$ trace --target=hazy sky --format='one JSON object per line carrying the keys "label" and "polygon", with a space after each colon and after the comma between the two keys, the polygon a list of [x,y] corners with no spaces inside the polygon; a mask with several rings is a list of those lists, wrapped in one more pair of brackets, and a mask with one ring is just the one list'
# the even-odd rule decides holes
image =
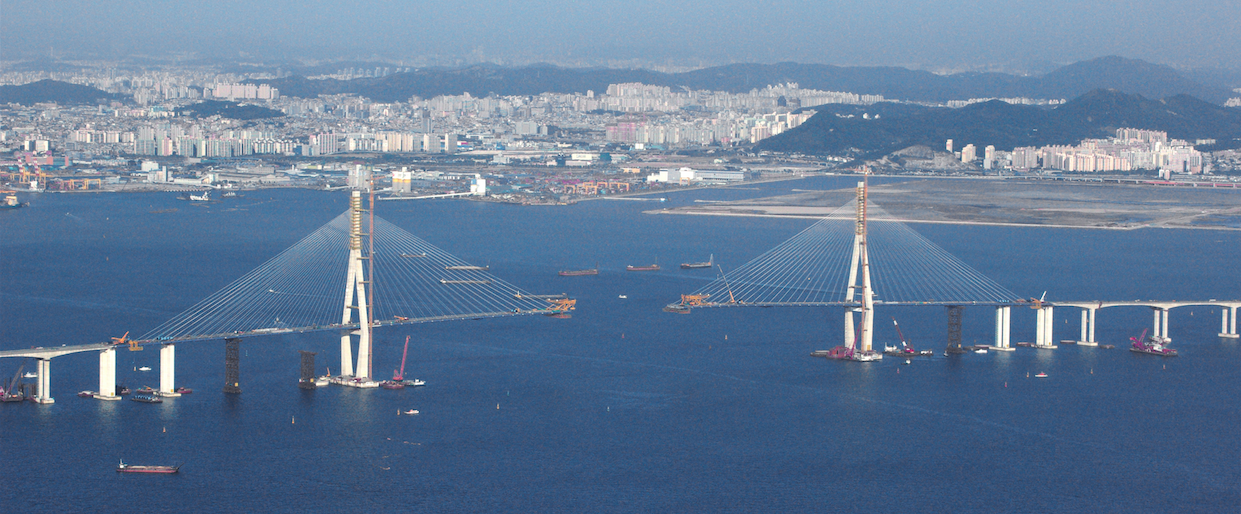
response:
{"label": "hazy sky", "polygon": [[130,0],[122,2],[69,0],[0,0],[0,60],[28,58],[34,55],[94,53],[113,56],[190,52],[209,57],[265,56],[316,57],[458,58],[469,61],[486,60],[567,62],[576,59],[632,59],[682,63],[799,61],[847,65],[895,65],[929,67],[987,66],[1031,62],[1067,63],[1111,54],[1177,66],[1241,68],[1241,2],[1230,0],[936,0],[911,1],[799,0],[596,0],[456,1],[382,0],[357,1],[287,0]]}

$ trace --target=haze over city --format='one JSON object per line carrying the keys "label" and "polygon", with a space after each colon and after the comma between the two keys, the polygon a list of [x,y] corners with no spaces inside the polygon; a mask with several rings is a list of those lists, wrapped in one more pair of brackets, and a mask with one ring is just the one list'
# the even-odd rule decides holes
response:
{"label": "haze over city", "polygon": [[11,61],[44,57],[73,58],[167,57],[237,59],[384,59],[418,65],[490,62],[505,64],[548,62],[564,65],[705,66],[733,62],[769,62],[788,61],[842,65],[888,65],[944,71],[991,69],[1021,72],[1045,72],[1059,65],[1113,54],[1181,68],[1241,68],[1241,52],[1237,51],[1236,21],[1241,18],[1241,3],[1192,0],[1182,2],[1078,0],[1038,0],[1015,2],[992,0],[915,2],[880,0],[820,3],[801,0],[776,0],[759,4],[734,0],[661,2],[646,0],[605,0],[585,2],[563,0],[442,2],[380,0],[360,3],[311,0],[184,2],[137,0],[119,4],[109,2],[4,0],[0,5],[0,60]]}

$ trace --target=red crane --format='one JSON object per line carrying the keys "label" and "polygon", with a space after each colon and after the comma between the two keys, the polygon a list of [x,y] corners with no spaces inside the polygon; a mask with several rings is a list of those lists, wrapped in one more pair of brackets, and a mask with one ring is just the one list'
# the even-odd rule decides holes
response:
{"label": "red crane", "polygon": [[407,336],[404,347],[402,360],[401,367],[399,372],[395,371],[394,372],[393,382],[400,382],[404,380],[404,371],[407,353],[408,349],[408,345],[410,336]]}

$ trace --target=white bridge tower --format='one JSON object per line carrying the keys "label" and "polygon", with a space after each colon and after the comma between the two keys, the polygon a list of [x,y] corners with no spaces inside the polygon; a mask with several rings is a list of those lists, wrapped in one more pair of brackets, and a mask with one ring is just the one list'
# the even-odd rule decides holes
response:
{"label": "white bridge tower", "polygon": [[[873,293],[870,277],[867,246],[867,208],[868,180],[857,183],[857,207],[855,219],[855,232],[846,301],[853,302],[858,289],[860,289],[862,306],[860,310],[860,334],[855,334],[855,313],[859,310],[851,307],[846,310],[844,330],[845,346],[855,352],[871,352],[873,335]],[[861,272],[861,285],[857,284],[859,271]]]}
{"label": "white bridge tower", "polygon": [[[347,325],[353,323],[353,312],[357,310],[359,329],[341,332],[341,377],[371,378],[372,309],[373,305],[368,294],[373,289],[371,280],[373,273],[373,240],[374,222],[372,201],[371,210],[370,234],[362,232],[362,222],[363,210],[361,191],[354,190],[350,199],[350,222],[348,274],[344,302],[342,323]],[[355,369],[352,360],[352,338],[355,334],[359,337],[357,364]],[[363,255],[362,235],[367,235],[369,242],[368,251]],[[363,261],[368,261],[368,272],[364,272]]]}

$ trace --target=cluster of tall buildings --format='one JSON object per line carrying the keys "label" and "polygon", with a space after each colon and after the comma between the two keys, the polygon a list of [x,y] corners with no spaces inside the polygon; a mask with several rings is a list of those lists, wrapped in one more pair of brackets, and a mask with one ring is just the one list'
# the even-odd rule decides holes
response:
{"label": "cluster of tall buildings", "polygon": [[[1077,172],[1092,172],[1129,171],[1137,169],[1159,170],[1166,173],[1182,173],[1195,174],[1204,172],[1204,157],[1191,143],[1181,140],[1169,139],[1166,132],[1126,128],[1117,129],[1116,136],[1110,139],[1088,139],[1075,146],[1045,146],[1040,148],[1028,147],[1015,148],[1012,154],[1012,167],[1019,170],[1044,169]],[[1210,142],[1203,141],[1198,143],[1205,144]]]}

